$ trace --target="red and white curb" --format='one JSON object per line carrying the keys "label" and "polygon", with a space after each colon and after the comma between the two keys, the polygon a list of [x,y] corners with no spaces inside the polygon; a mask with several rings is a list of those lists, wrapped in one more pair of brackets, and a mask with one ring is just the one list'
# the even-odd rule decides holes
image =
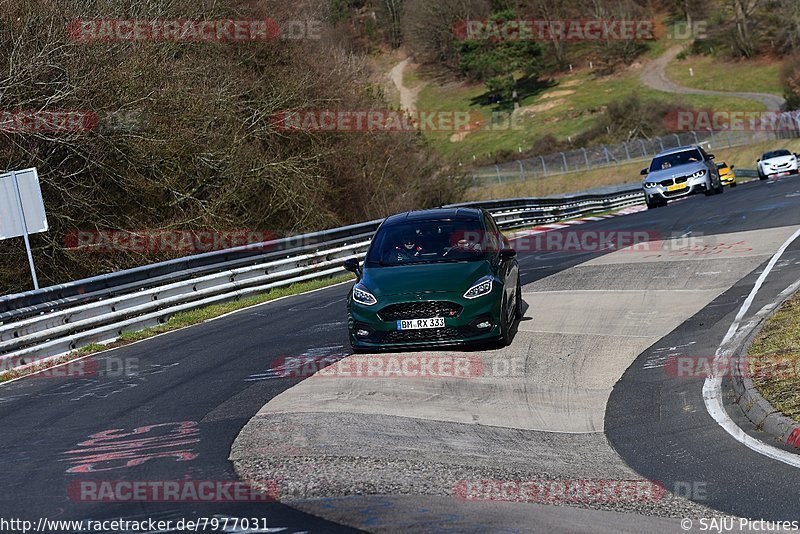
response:
{"label": "red and white curb", "polygon": [[642,205],[628,207],[611,214],[596,216],[591,216],[574,219],[548,224],[536,226],[530,229],[517,231],[508,235],[509,239],[513,239],[547,232],[551,231],[564,229],[574,225],[584,224],[588,222],[598,221],[625,215],[646,211],[647,207]]}

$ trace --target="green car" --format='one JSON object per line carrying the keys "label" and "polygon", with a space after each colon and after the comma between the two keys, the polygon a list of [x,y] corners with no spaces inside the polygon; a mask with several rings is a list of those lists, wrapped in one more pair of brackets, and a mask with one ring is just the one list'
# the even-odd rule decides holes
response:
{"label": "green car", "polygon": [[523,314],[518,262],[515,251],[499,230],[492,216],[484,209],[456,208],[409,212],[389,217],[381,224],[373,238],[362,267],[356,259],[348,259],[343,266],[359,277],[348,298],[348,322],[351,345],[355,351],[437,345],[456,345],[496,341],[504,346],[510,343],[512,326]]}

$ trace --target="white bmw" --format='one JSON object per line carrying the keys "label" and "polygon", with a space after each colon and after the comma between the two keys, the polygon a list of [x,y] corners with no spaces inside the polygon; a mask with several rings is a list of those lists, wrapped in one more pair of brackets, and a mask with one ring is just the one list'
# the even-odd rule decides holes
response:
{"label": "white bmw", "polygon": [[798,156],[784,149],[780,149],[764,153],[761,158],[757,160],[759,179],[764,180],[772,176],[781,176],[798,173]]}

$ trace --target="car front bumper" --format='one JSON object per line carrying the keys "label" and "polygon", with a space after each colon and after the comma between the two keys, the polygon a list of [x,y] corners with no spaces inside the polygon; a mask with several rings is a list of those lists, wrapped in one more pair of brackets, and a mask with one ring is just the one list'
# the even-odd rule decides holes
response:
{"label": "car front bumper", "polygon": [[[495,281],[492,293],[475,299],[466,299],[460,294],[445,292],[381,296],[378,303],[372,306],[366,306],[350,300],[348,304],[348,325],[351,344],[355,347],[376,349],[458,345],[499,339],[501,333],[500,326],[503,288]],[[445,327],[436,329],[398,330],[398,319],[432,318],[444,317]],[[484,322],[490,323],[489,327],[477,327]],[[449,315],[456,306],[458,310],[455,315]]]}
{"label": "car front bumper", "polygon": [[798,174],[798,166],[795,162],[795,164],[791,164],[785,167],[776,168],[771,166],[766,166],[768,167],[762,169],[764,176],[768,177],[779,176],[783,176],[791,174]]}
{"label": "car front bumper", "polygon": [[725,175],[721,175],[720,178],[721,182],[725,185],[729,185],[736,182],[736,179],[735,174],[731,173]]}
{"label": "car front bumper", "polygon": [[645,195],[651,200],[655,199],[659,201],[670,200],[687,196],[707,191],[707,182],[708,178],[705,175],[697,178],[689,178],[684,184],[686,187],[672,191],[669,191],[667,186],[663,186],[659,184],[652,188],[644,188]]}

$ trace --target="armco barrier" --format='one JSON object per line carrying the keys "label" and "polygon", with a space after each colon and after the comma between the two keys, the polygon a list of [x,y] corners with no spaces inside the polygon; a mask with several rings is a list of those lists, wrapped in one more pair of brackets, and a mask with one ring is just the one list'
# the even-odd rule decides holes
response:
{"label": "armco barrier", "polygon": [[[8,369],[11,363],[24,365],[68,352],[91,343],[111,342],[124,332],[138,330],[162,323],[176,313],[268,291],[274,288],[302,281],[336,276],[344,272],[342,265],[345,259],[363,257],[372,236],[382,220],[369,222],[267,242],[186,257],[53,286],[34,291],[0,297],[0,369]],[[503,229],[519,228],[644,203],[640,188],[605,195],[582,195],[560,199],[542,199],[524,198],[456,204],[445,207],[479,207],[490,211]]]}

